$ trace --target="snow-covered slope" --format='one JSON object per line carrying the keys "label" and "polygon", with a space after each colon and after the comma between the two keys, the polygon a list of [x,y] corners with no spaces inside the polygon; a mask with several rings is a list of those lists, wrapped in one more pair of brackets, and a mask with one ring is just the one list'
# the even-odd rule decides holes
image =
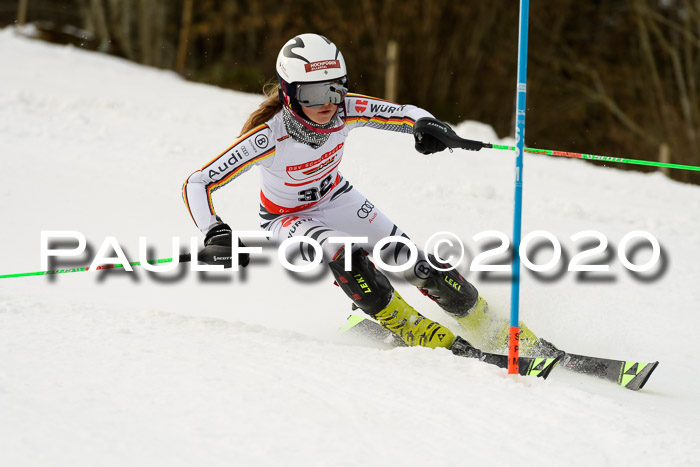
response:
{"label": "snow-covered slope", "polygon": [[[557,368],[548,379],[510,378],[501,370],[439,350],[411,349],[381,350],[348,344],[336,334],[350,310],[348,301],[326,273],[298,277],[281,268],[269,247],[243,272],[201,275],[183,265],[174,273],[82,273],[0,280],[0,465],[422,465],[699,465],[700,383],[694,351],[700,296],[695,285],[700,274],[700,188],[673,182],[658,174],[630,173],[573,160],[526,156],[524,231],[549,230],[563,243],[564,266],[581,247],[570,235],[596,229],[609,239],[608,253],[593,258],[612,267],[609,273],[586,279],[568,271],[545,281],[526,271],[522,283],[521,316],[534,331],[574,353],[662,362],[645,389],[636,393]],[[187,175],[230,145],[261,97],[185,82],[172,73],[146,68],[111,57],[24,39],[8,29],[0,31],[0,214],[0,275],[40,270],[40,231],[72,230],[84,233],[94,253],[107,235],[116,237],[132,262],[138,259],[138,238],[144,234],[157,257],[169,257],[172,236],[185,243],[198,234],[184,208],[179,188]],[[422,156],[413,150],[411,137],[362,128],[352,133],[346,146],[343,174],[421,245],[436,231],[454,232],[466,243],[469,261],[484,246],[471,238],[484,230],[511,231],[513,155],[501,151],[459,152]],[[239,230],[257,230],[258,180],[254,170],[214,194],[218,214]],[[638,279],[620,264],[616,251],[622,236],[637,229],[651,232],[662,245],[662,266]],[[467,272],[468,264],[461,268],[499,314],[508,315],[509,284]],[[405,297],[425,314],[455,328],[454,322],[412,288],[398,284]],[[485,125],[467,122],[456,127],[463,136],[496,142],[497,136]],[[651,255],[644,248],[629,257],[639,265]],[[545,263],[551,254],[546,248],[533,259]]]}

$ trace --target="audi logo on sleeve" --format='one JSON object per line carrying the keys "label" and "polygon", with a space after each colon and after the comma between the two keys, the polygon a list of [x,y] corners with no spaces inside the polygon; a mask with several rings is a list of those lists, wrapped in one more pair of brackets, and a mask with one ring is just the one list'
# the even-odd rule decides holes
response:
{"label": "audi logo on sleeve", "polygon": [[365,200],[364,204],[358,209],[357,214],[358,217],[363,219],[367,218],[374,208],[374,205],[367,200]]}

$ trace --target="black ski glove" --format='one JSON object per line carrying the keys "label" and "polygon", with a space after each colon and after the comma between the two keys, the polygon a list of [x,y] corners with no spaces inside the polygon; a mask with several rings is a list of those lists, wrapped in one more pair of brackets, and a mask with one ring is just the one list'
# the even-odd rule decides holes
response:
{"label": "black ski glove", "polygon": [[479,141],[470,140],[459,137],[449,125],[443,122],[433,118],[425,117],[416,121],[413,128],[416,143],[415,146],[416,150],[424,154],[431,154],[449,148],[459,148],[469,150],[477,151],[485,147],[492,147]]}
{"label": "black ski glove", "polygon": [[231,244],[232,234],[232,229],[226,224],[219,224],[208,231],[205,237],[204,242],[205,247],[211,245],[227,246],[230,247],[232,243]]}
{"label": "black ski glove", "polygon": [[415,149],[422,154],[430,154],[442,151],[446,149],[447,145],[435,135],[441,135],[441,133],[449,134],[454,132],[447,124],[436,119],[428,118],[423,118],[416,121],[414,127]]}
{"label": "black ski glove", "polygon": [[[232,229],[226,224],[220,224],[210,230],[206,235],[204,241],[205,248],[199,252],[199,256],[200,260],[208,264],[221,264],[227,267],[231,267],[231,259]],[[249,253],[240,253],[238,256],[238,265],[245,268],[249,263],[250,259]],[[238,242],[239,247],[245,246],[239,237]]]}

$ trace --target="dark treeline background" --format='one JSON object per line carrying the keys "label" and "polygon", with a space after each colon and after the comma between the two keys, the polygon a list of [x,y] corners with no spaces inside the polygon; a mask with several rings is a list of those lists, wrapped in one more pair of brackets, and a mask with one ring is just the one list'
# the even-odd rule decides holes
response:
{"label": "dark treeline background", "polygon": [[[517,0],[474,1],[436,0],[331,1],[327,0],[0,0],[0,25],[14,24],[26,2],[26,22],[36,24],[46,39],[112,53],[148,65],[177,70],[187,78],[250,92],[259,92],[264,81],[274,78],[274,60],[284,41],[301,32],[317,32],[334,41],[342,49],[349,69],[352,91],[385,97],[388,41],[398,42],[398,76],[395,100],[424,107],[440,118],[454,123],[468,119],[489,123],[501,136],[513,134],[519,5]],[[532,0],[530,9],[530,38],[528,74],[527,146],[693,165],[700,165],[700,1],[694,0]],[[700,184],[700,173],[674,170],[668,174],[678,180]]]}

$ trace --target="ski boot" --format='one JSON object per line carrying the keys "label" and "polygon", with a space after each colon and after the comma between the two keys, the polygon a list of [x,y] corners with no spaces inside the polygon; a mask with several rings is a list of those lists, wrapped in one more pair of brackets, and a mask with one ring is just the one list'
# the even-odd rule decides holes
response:
{"label": "ski boot", "polygon": [[489,335],[496,326],[493,315],[488,313],[488,303],[480,296],[478,296],[477,301],[472,308],[468,311],[466,315],[461,317],[454,317],[461,327],[466,330],[478,335],[483,336]]}
{"label": "ski boot", "polygon": [[[457,321],[460,326],[483,348],[495,352],[507,352],[510,324],[488,312],[488,305],[485,299],[479,295],[475,287],[471,284],[455,269],[447,271],[441,271],[431,268],[429,275],[425,283],[419,290],[434,301]],[[539,340],[534,334],[524,323],[520,322],[520,351],[524,355],[539,353],[554,353],[559,352],[553,345],[544,340],[539,344]],[[444,269],[450,269],[450,264],[438,262],[433,255],[428,255],[429,262]]]}
{"label": "ski boot", "polygon": [[[434,301],[446,312],[457,321],[460,326],[471,334],[477,341],[487,343],[491,340],[486,337],[492,337],[500,325],[488,311],[488,304],[478,293],[475,287],[470,283],[455,269],[443,271],[428,267],[429,271],[428,276],[423,286],[418,287],[421,292]],[[433,255],[429,255],[428,260],[433,264],[444,269],[450,269],[450,264],[437,262]]]}
{"label": "ski boot", "polygon": [[[483,298],[479,296],[476,304],[469,314],[456,320],[463,329],[485,337],[484,348],[494,352],[508,352],[510,322],[497,319],[491,314],[487,313],[488,306]],[[538,337],[520,320],[519,347],[520,353],[524,356],[547,357],[553,357],[561,353],[554,345]]]}
{"label": "ski boot", "polygon": [[[519,351],[522,356],[535,357],[553,357],[562,353],[556,346],[542,338],[538,338],[522,321],[520,321]],[[509,332],[510,324],[505,321],[493,339],[493,351],[507,351],[509,342]]]}
{"label": "ski boot", "polygon": [[374,267],[363,250],[359,249],[352,253],[352,271],[344,271],[344,254],[340,254],[336,259],[328,264],[336,279],[336,284],[341,288],[357,307],[361,309],[399,337],[404,343],[410,346],[423,346],[431,348],[443,347],[449,348],[454,340],[454,335],[450,330],[431,320],[424,317],[409,305],[405,301],[393,287],[385,276]]}
{"label": "ski boot", "polygon": [[[444,310],[449,314],[456,319],[465,317],[471,313],[478,304],[479,295],[475,287],[465,279],[456,269],[452,269],[445,271],[440,271],[426,264],[424,268],[428,270],[427,277],[423,285],[418,287],[419,291],[434,301]],[[451,266],[449,264],[438,262],[433,255],[428,255],[429,263],[448,270]]]}
{"label": "ski boot", "polygon": [[382,326],[391,331],[409,346],[417,345],[432,348],[442,347],[450,348],[455,338],[454,334],[448,329],[436,322],[424,317],[406,302],[395,289],[392,298],[388,305],[382,310],[373,316]]}
{"label": "ski boot", "polygon": [[[530,329],[521,321],[519,323],[519,352],[525,356],[529,355],[537,345],[538,339]],[[507,351],[509,344],[510,322],[503,322],[492,340],[494,350]]]}
{"label": "ski boot", "polygon": [[[462,328],[485,338],[484,347],[493,352],[507,352],[508,346],[510,323],[502,321],[488,313],[488,304],[480,295],[472,310],[465,317],[455,318]],[[520,320],[519,351],[525,356],[551,357],[558,354],[558,349],[550,343],[538,337]]]}

